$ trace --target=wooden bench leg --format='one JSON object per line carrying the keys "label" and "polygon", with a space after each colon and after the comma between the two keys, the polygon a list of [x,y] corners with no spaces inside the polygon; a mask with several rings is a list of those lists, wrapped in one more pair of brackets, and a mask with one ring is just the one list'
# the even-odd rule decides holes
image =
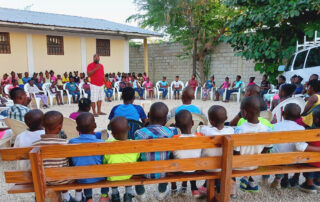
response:
{"label": "wooden bench leg", "polygon": [[233,141],[230,136],[225,136],[224,139],[223,145],[222,164],[221,180],[220,197],[220,201],[223,202],[229,202],[230,200],[231,185],[232,169],[233,146]]}
{"label": "wooden bench leg", "polygon": [[61,200],[61,193],[59,192],[51,191],[47,191],[46,193],[45,202],[60,202]]}
{"label": "wooden bench leg", "polygon": [[207,180],[207,202],[212,202],[214,201],[215,191],[215,181],[213,180]]}

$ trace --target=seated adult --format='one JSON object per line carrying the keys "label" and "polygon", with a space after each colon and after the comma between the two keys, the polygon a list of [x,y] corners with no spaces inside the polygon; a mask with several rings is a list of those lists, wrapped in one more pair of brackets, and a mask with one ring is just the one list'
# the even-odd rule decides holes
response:
{"label": "seated adult", "polygon": [[80,98],[80,93],[79,89],[77,85],[74,81],[74,79],[72,76],[70,79],[70,82],[66,84],[66,88],[68,89],[70,95],[72,95],[73,101],[74,103],[78,103]]}
{"label": "seated adult", "polygon": [[236,82],[235,80],[232,85],[232,89],[231,90],[227,90],[226,99],[224,102],[229,102],[231,94],[235,92],[238,92],[241,87],[242,87],[243,83],[241,80],[241,76],[239,74],[236,78]]}
{"label": "seated adult", "polygon": [[35,95],[35,98],[39,98],[41,99],[43,104],[43,108],[47,108],[49,107],[48,104],[48,99],[47,95],[43,92],[41,92],[39,88],[35,85],[33,80],[30,80],[29,83],[30,87],[29,85],[28,91],[30,94],[30,96]]}
{"label": "seated adult", "polygon": [[300,83],[304,80],[303,79],[301,76],[297,76],[295,79],[296,90],[294,94],[302,94],[304,89],[304,86]]}
{"label": "seated adult", "polygon": [[[244,97],[255,96],[260,96],[260,87],[256,85],[252,85],[247,87],[245,92]],[[242,119],[241,112],[240,112],[230,121],[229,125],[232,126],[236,126],[244,122],[246,120]],[[267,110],[267,106],[263,99],[263,98],[260,97],[260,111],[265,111]],[[272,125],[270,123],[270,122],[266,120],[261,117],[259,117],[259,120],[264,124],[268,126]]]}
{"label": "seated adult", "polygon": [[182,103],[184,103],[180,106],[176,107],[169,111],[168,116],[167,115],[168,120],[175,116],[178,112],[182,110],[186,110],[192,113],[193,113],[205,116],[205,115],[200,109],[200,108],[192,104],[192,100],[194,99],[194,92],[193,88],[188,86],[183,90],[182,97]]}
{"label": "seated adult", "polygon": [[265,75],[263,75],[260,87],[261,91],[260,92],[260,97],[264,98],[264,95],[267,94],[270,88],[270,82],[268,81],[268,77],[265,73]]}
{"label": "seated adult", "polygon": [[163,77],[162,81],[160,81],[159,90],[160,91],[162,92],[162,99],[165,99],[168,93],[168,82],[166,81],[166,77]]}
{"label": "seated adult", "polygon": [[115,117],[122,116],[129,120],[134,120],[138,121],[140,120],[144,123],[148,122],[147,121],[147,117],[142,107],[138,105],[134,105],[133,103],[135,99],[135,93],[134,89],[130,87],[127,87],[123,89],[122,94],[123,104],[118,105],[114,107],[113,108],[109,116],[109,120],[110,120]]}

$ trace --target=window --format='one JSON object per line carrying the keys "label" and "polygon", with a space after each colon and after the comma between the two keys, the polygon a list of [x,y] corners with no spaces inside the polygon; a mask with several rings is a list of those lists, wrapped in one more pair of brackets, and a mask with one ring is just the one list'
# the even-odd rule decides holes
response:
{"label": "window", "polygon": [[306,56],[306,55],[308,51],[305,51],[298,53],[295,60],[293,69],[296,70],[302,69],[303,68]]}
{"label": "window", "polygon": [[292,65],[294,58],[295,55],[292,55],[285,69],[286,72],[291,70]]}
{"label": "window", "polygon": [[307,60],[306,64],[306,68],[317,67],[315,66],[320,66],[320,47],[316,48],[314,48],[310,50]]}
{"label": "window", "polygon": [[47,54],[50,55],[64,55],[64,51],[63,38],[62,36],[47,36]]}
{"label": "window", "polygon": [[103,56],[110,56],[110,40],[106,39],[96,39],[96,51],[98,55]]}
{"label": "window", "polygon": [[10,40],[9,33],[0,32],[0,54],[9,54],[11,53],[10,44]]}

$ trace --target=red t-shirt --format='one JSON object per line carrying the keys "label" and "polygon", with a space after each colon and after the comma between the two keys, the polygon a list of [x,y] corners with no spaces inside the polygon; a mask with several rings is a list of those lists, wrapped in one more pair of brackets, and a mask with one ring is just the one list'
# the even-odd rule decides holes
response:
{"label": "red t-shirt", "polygon": [[[309,142],[310,147],[311,146],[320,147],[320,141],[316,141],[318,142]],[[316,162],[312,163],[308,163],[311,165],[316,167],[320,167],[320,162]]]}
{"label": "red t-shirt", "polygon": [[[100,64],[100,68],[92,75],[90,77],[90,83],[97,86],[103,86],[104,84],[104,68],[102,64]],[[97,67],[97,64],[93,62],[89,64],[87,68],[87,72],[89,72]]]}

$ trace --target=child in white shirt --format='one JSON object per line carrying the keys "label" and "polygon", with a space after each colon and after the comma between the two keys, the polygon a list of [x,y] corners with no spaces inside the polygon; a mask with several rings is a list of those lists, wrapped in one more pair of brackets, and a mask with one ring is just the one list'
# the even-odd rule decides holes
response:
{"label": "child in white shirt", "polygon": [[[203,136],[216,136],[221,135],[234,134],[234,130],[232,127],[226,126],[224,124],[227,119],[227,112],[225,108],[221,106],[217,105],[213,105],[208,111],[208,116],[210,124],[210,126],[203,126],[200,131]],[[201,157],[209,157],[222,156],[222,148],[211,148],[209,149],[204,149],[203,148]],[[207,192],[206,183],[204,185],[198,188],[201,193],[204,194]],[[218,192],[219,190],[220,180],[216,180],[215,182]],[[222,170],[220,169],[216,169],[212,170],[205,170],[208,172],[219,172]],[[235,194],[234,192],[231,194]]]}
{"label": "child in white shirt", "polygon": [[[192,135],[191,130],[194,124],[192,117],[192,115],[189,111],[185,110],[182,110],[177,113],[175,117],[176,125],[181,131],[182,134],[173,136],[173,138],[194,137],[201,136],[201,134],[197,134],[197,133],[193,134]],[[176,159],[197,158],[200,158],[201,154],[201,149],[193,149],[191,150],[183,150],[173,151],[173,157]],[[202,196],[201,195],[196,185],[196,181],[190,181],[192,194],[194,198],[199,198]],[[187,190],[187,181],[182,183],[181,193],[185,194]],[[172,183],[171,184],[172,194],[176,194],[177,192],[177,187],[175,182],[174,182]],[[195,172],[193,171],[187,171],[190,172]]]}
{"label": "child in white shirt", "polygon": [[[297,104],[291,103],[287,105],[286,105],[283,112],[283,120],[280,122],[274,125],[274,131],[295,131],[304,130],[306,129],[302,126],[297,124],[296,120],[300,118],[301,110],[301,109]],[[304,152],[308,146],[309,145],[305,142],[301,142],[297,143],[289,143],[277,144],[273,146],[272,153],[280,153],[295,152],[300,151]],[[288,174],[282,175],[283,174],[275,175],[276,176],[274,180],[271,185],[271,187],[278,189],[282,187],[287,188],[289,185],[294,186],[299,185],[299,179],[300,173],[296,173],[289,181],[288,176]]]}
{"label": "child in white shirt", "polygon": [[[261,124],[258,118],[260,114],[260,102],[259,97],[255,96],[251,96],[244,99],[241,104],[241,111],[242,117],[249,121],[240,126],[235,129],[235,134],[249,133],[270,132],[273,130],[266,125]],[[235,148],[234,151],[235,155],[243,155],[258,154],[265,153],[272,148],[272,145],[257,145],[253,146],[240,146]],[[252,177],[244,176],[246,177],[241,178],[240,183],[240,187],[243,191],[254,192],[258,192],[258,185],[254,181]],[[246,167],[244,168],[237,168],[234,170],[253,170],[258,167]]]}
{"label": "child in white shirt", "polygon": [[[41,139],[41,135],[45,134],[45,132],[42,126],[44,113],[40,110],[36,109],[32,110],[25,114],[24,118],[25,122],[28,127],[29,128],[25,131],[19,134],[16,138],[14,145],[15,148],[25,147],[29,147],[35,142]],[[29,160],[22,160],[17,162],[17,167],[22,170],[30,168],[30,164]]]}

